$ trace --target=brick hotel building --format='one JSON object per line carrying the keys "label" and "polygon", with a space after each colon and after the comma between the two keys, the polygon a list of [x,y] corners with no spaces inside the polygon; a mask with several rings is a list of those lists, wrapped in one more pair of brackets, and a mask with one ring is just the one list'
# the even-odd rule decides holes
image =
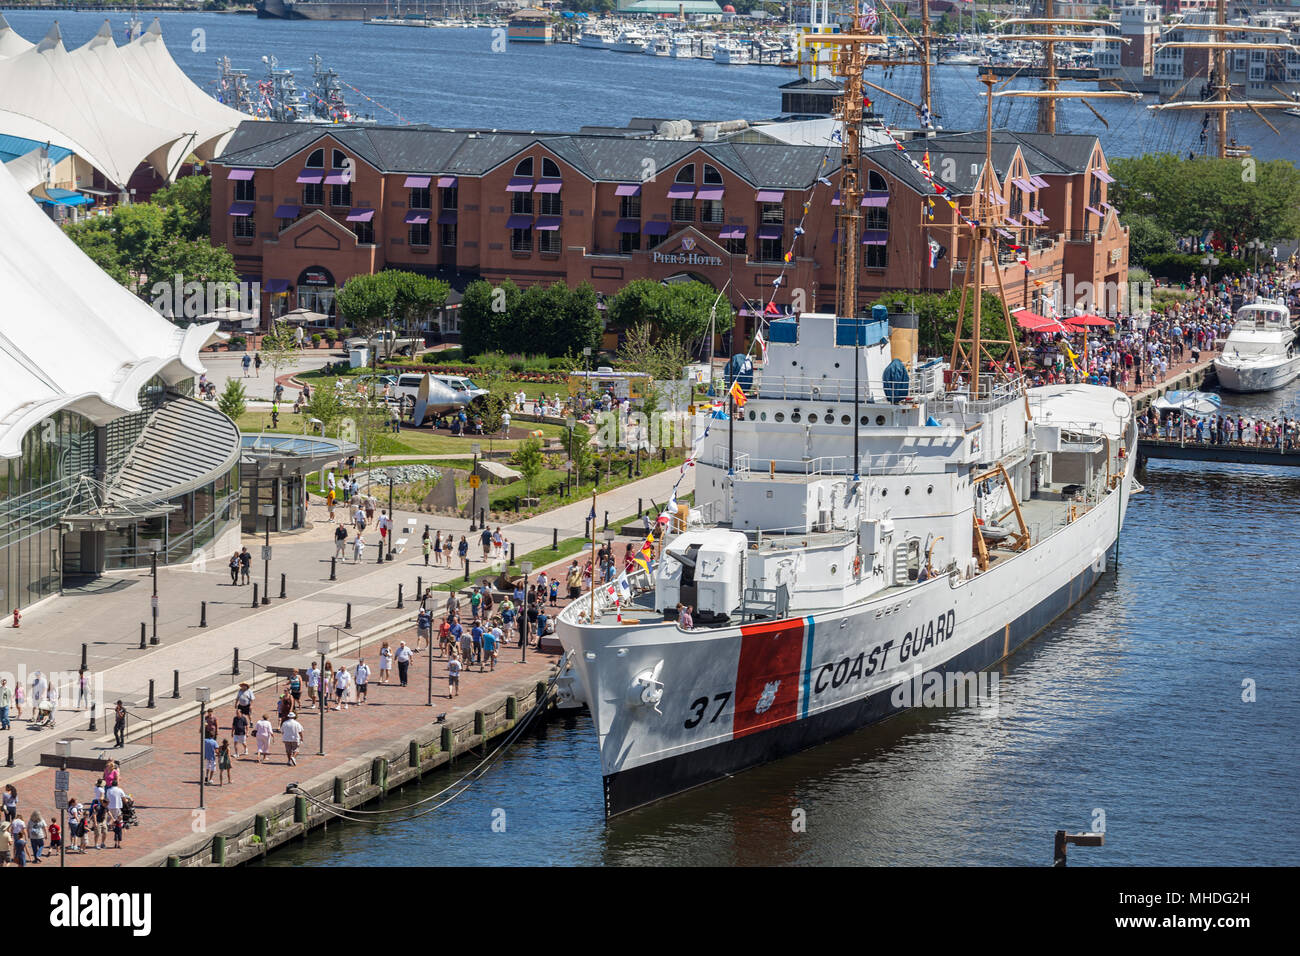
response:
{"label": "brick hotel building", "polygon": [[[834,303],[838,148],[783,143],[763,136],[758,126],[718,140],[649,138],[644,129],[563,134],[245,122],[212,168],[212,240],[229,248],[245,281],[261,281],[264,316],[303,306],[332,316],[335,289],[352,276],[394,267],[447,278],[458,291],[475,278],[519,283],[586,282],[608,296],[635,279],[695,278],[725,291],[738,312],[733,342],[747,343],[755,328],[753,310],[767,300],[792,244],[795,254],[776,299],[784,307],[800,289],[807,311]],[[1040,298],[1055,286],[1127,284],[1127,236],[1106,200],[1110,176],[1100,142],[1093,136],[999,132],[994,136],[995,200],[1009,218],[1005,233],[1028,247],[1028,269],[1009,254],[982,263],[985,284],[995,287],[998,267],[1012,307],[1046,308]],[[864,150],[865,199],[860,302],[893,290],[941,291],[960,286],[967,266],[967,242],[946,202],[937,201],[933,222],[921,226],[927,184],[895,146],[886,144]],[[906,142],[907,153],[918,160],[928,147],[932,167],[967,211],[984,158],[984,133],[957,133]],[[431,332],[458,333],[454,296]],[[930,238],[944,246],[946,255],[931,269],[927,251]],[[811,203],[802,237],[794,237],[805,200]]]}

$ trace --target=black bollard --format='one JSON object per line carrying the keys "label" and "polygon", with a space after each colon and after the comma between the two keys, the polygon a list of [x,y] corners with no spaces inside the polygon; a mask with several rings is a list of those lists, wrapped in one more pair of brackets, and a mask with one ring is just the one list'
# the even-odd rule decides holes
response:
{"label": "black bollard", "polygon": [[584,539],[590,539],[591,535],[591,518],[584,519],[584,533],[583,535]]}
{"label": "black bollard", "polygon": [[609,521],[608,517],[609,513],[606,509],[604,513],[603,531],[608,531]]}
{"label": "black bollard", "polygon": [[384,561],[384,553],[385,549],[384,544],[384,540],[382,537],[378,546],[377,563],[381,565]]}
{"label": "black bollard", "polygon": [[201,603],[200,628],[207,628],[207,616],[206,601],[202,601]]}
{"label": "black bollard", "polygon": [[141,632],[139,649],[146,649],[147,645],[146,629],[146,623],[141,621]]}
{"label": "black bollard", "polygon": [[510,563],[511,565],[515,564],[515,543],[511,541],[510,546]]}
{"label": "black bollard", "polygon": [[231,676],[237,676],[240,674],[239,655],[239,650],[236,646],[233,651],[233,658]]}
{"label": "black bollard", "polygon": [[558,529],[553,528],[553,540],[552,551],[558,551]]}
{"label": "black bollard", "polygon": [[12,767],[15,765],[14,760],[14,736],[8,736],[8,753],[6,763],[6,767]]}
{"label": "black bollard", "polygon": [[666,448],[661,447],[660,452],[661,459],[661,463],[666,463]]}
{"label": "black bollard", "polygon": [[629,458],[628,463],[628,480],[632,479],[633,475],[633,461]]}
{"label": "black bollard", "polygon": [[403,590],[403,586],[400,582],[398,585],[397,602],[396,609],[404,609]]}
{"label": "black bollard", "polygon": [[149,682],[147,709],[155,709],[155,692],[154,688],[155,682],[152,678]]}
{"label": "black bollard", "polygon": [[83,671],[87,668],[87,649],[88,645],[86,643],[82,643],[81,648],[81,662],[80,666]]}
{"label": "black bollard", "polygon": [[299,650],[299,625],[296,621],[293,626],[293,636],[291,650]]}
{"label": "black bollard", "polygon": [[97,728],[95,712],[95,703],[92,699],[90,702],[90,716],[88,728],[88,731],[93,732],[97,731]]}
{"label": "black bollard", "polygon": [[480,506],[479,513],[479,522],[480,530],[484,525],[484,517],[485,509]]}
{"label": "black bollard", "polygon": [[281,599],[285,599],[287,595],[286,590],[286,574],[282,573],[280,577],[280,592],[279,596]]}
{"label": "black bollard", "polygon": [[173,684],[172,699],[180,699],[179,670],[173,669]]}
{"label": "black bollard", "polygon": [[417,585],[416,594],[417,600],[422,600],[424,591],[422,577],[417,575]]}
{"label": "black bollard", "polygon": [[352,625],[352,607],[351,602],[348,602],[346,606],[346,616],[344,629],[351,629]]}
{"label": "black bollard", "polygon": [[251,608],[257,608],[259,605],[259,601],[258,597],[259,591],[259,584],[255,582],[253,584]]}
{"label": "black bollard", "polygon": [[643,499],[639,497],[638,499],[638,503],[637,514],[639,518],[644,512],[643,503]]}
{"label": "black bollard", "polygon": [[467,556],[465,559],[464,572],[464,580],[469,583],[470,579],[470,560]]}
{"label": "black bollard", "polygon": [[337,556],[331,557],[330,564],[331,564],[330,573],[330,580],[332,581],[336,580],[336,568]]}

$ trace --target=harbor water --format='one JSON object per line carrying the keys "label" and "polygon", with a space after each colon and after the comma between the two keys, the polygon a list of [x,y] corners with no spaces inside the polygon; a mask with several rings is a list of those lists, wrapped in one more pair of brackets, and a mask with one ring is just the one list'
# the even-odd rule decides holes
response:
{"label": "harbor water", "polygon": [[[384,123],[415,122],[451,127],[571,132],[582,126],[622,126],[634,117],[707,119],[766,118],[781,114],[780,85],[796,78],[794,69],[766,66],[725,66],[711,62],[587,49],[572,44],[510,44],[492,29],[420,29],[374,26],[355,21],[286,21],[210,13],[166,13],[158,15],[167,45],[179,65],[203,90],[216,91],[218,58],[229,57],[234,68],[246,71],[252,86],[267,73],[261,57],[275,55],[279,68],[294,70],[300,90],[311,89],[311,55],[316,54],[357,92],[344,88],[348,102]],[[1109,155],[1198,151],[1201,116],[1197,110],[1152,114],[1143,104],[1101,99],[1091,103],[1110,124],[1105,126],[1080,102],[1066,99],[1058,105],[1061,132],[1099,134]],[[976,66],[936,66],[934,107],[941,125],[950,129],[984,128],[984,105]],[[108,17],[118,43],[125,42],[126,13],[5,11],[11,26],[30,40],[39,40],[57,17],[69,49],[86,42]],[[1270,117],[1283,135],[1274,134],[1257,115],[1237,114],[1231,132],[1242,143],[1252,144],[1256,157],[1295,159],[1294,141],[1300,134],[1300,118],[1283,115]],[[1033,129],[1036,101],[1004,97],[995,106],[995,124],[1016,129]],[[914,68],[899,68],[887,79],[874,69],[867,78],[914,101],[919,97],[919,74]],[[875,105],[888,123],[915,125],[910,109],[881,94]],[[1012,85],[1033,88],[1036,81],[1016,79]],[[146,26],[154,14],[141,15]]]}
{"label": "harbor water", "polygon": [[[1300,774],[1296,770],[1294,730],[1300,723],[1300,705],[1294,693],[1300,604],[1291,570],[1300,545],[1294,502],[1300,494],[1300,472],[1290,469],[1154,461],[1140,477],[1146,489],[1133,498],[1121,540],[1119,563],[1078,606],[1000,668],[996,711],[971,709],[916,712],[605,823],[595,740],[589,718],[557,719],[538,734],[525,736],[469,792],[418,820],[336,825],[267,858],[266,865],[513,865],[548,864],[677,865],[1050,864],[1054,830],[1105,829],[1105,846],[1072,851],[1070,865],[1285,865],[1300,853],[1300,836],[1278,824],[1300,814]],[[1296,415],[1300,386],[1273,395],[1224,397],[1224,413]],[[440,774],[375,806],[402,807],[446,787],[449,778]]]}

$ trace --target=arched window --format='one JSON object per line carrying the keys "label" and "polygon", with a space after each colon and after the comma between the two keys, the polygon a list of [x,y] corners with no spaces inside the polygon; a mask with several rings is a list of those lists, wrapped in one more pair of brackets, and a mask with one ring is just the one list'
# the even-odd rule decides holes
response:
{"label": "arched window", "polygon": [[694,184],[695,180],[695,165],[693,163],[685,165],[679,169],[674,179],[674,183],[683,183]]}
{"label": "arched window", "polygon": [[703,169],[703,183],[707,185],[723,185],[723,179],[720,172],[713,166],[708,164],[704,164]]}
{"label": "arched window", "polygon": [[541,165],[541,174],[542,178],[549,178],[556,179],[561,178],[561,173],[557,163],[553,160],[547,157],[543,157]]}
{"label": "arched window", "polygon": [[341,151],[336,149],[332,151],[332,169],[343,169],[347,167],[348,161],[346,155]]}
{"label": "arched window", "polygon": [[534,174],[534,162],[532,157],[526,157],[517,164],[514,171],[515,177],[527,177],[531,178]]}
{"label": "arched window", "polygon": [[867,180],[867,190],[873,192],[888,192],[888,186],[883,176],[878,172],[874,170],[869,170]]}
{"label": "arched window", "polygon": [[305,164],[307,168],[324,168],[324,153],[323,149],[315,149],[309,156]]}

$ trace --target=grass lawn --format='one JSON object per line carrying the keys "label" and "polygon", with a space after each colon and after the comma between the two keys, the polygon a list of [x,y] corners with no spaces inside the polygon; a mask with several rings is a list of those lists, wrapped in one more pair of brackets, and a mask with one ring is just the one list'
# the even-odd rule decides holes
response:
{"label": "grass lawn", "polygon": [[[392,443],[385,456],[409,456],[413,459],[418,458],[451,454],[471,454],[474,442],[481,444],[485,453],[495,450],[505,449],[513,451],[520,443],[520,439],[492,439],[482,436],[452,436],[444,432],[405,427],[399,435],[390,435]],[[242,433],[252,434],[264,431],[289,435],[303,435],[304,416],[294,414],[286,409],[281,411],[278,429],[271,429],[271,413],[269,409],[247,411],[235,422]],[[558,437],[564,434],[563,426],[543,424],[534,426],[529,423],[529,430],[541,429],[547,437]]]}

